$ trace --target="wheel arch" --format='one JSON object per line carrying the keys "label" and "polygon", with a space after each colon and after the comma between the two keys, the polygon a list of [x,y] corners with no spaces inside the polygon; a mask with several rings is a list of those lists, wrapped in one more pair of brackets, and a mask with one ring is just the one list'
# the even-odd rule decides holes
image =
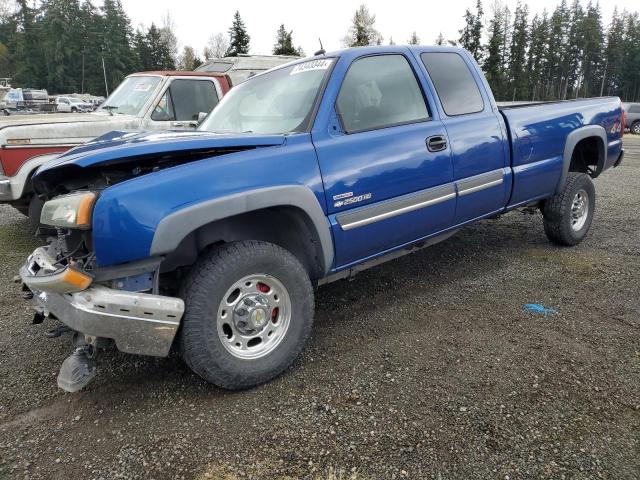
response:
{"label": "wheel arch", "polygon": [[[597,157],[595,165],[595,170],[590,176],[595,179],[604,169],[607,156],[607,146],[608,144],[606,131],[602,126],[596,125],[589,125],[577,129],[571,132],[567,137],[565,144],[563,155],[563,168],[561,176],[556,188],[556,194],[560,191],[566,180],[568,174],[571,170],[574,153],[582,148],[586,148],[593,149],[590,144],[595,145],[595,150]],[[584,170],[583,173],[588,173]]]}
{"label": "wheel arch", "polygon": [[332,267],[334,254],[333,243],[328,221],[316,197],[309,188],[297,185],[262,188],[202,202],[175,211],[160,222],[155,232],[150,250],[150,255],[166,255],[165,265],[167,269],[193,263],[198,254],[210,245],[242,240],[260,240],[272,242],[290,251],[303,263],[312,278],[322,278]]}

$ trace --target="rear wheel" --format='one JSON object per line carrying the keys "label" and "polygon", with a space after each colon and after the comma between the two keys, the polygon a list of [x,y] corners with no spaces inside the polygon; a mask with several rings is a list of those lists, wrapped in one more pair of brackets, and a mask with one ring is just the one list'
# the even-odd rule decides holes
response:
{"label": "rear wheel", "polygon": [[228,244],[205,253],[191,271],[183,290],[186,307],[182,328],[180,343],[183,358],[193,371],[209,382],[228,389],[249,388],[274,378],[287,368],[299,354],[310,334],[313,320],[314,305],[313,290],[307,272],[292,254],[278,246],[261,241],[243,241]]}
{"label": "rear wheel", "polygon": [[554,243],[565,246],[573,246],[582,241],[587,234],[591,225],[595,208],[595,187],[590,177],[585,173],[570,172],[562,189],[552,197],[547,199],[543,208],[544,227],[547,237]]}
{"label": "rear wheel", "polygon": [[640,121],[636,121],[632,126],[631,129],[630,129],[632,133],[636,134],[640,134]]}

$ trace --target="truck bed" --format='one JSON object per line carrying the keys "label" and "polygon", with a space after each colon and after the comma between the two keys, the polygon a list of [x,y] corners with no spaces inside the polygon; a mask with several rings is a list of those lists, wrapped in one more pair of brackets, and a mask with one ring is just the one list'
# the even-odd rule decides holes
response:
{"label": "truck bed", "polygon": [[553,193],[562,177],[566,146],[570,135],[579,128],[590,126],[592,131],[601,135],[604,153],[601,165],[598,166],[596,176],[614,164],[617,159],[621,144],[619,125],[621,118],[621,105],[618,97],[601,97],[588,99],[569,100],[553,102],[532,102],[507,105],[499,104],[499,110],[505,122],[511,146],[511,161],[513,180],[512,194],[508,207],[513,208],[537,199],[545,198]]}

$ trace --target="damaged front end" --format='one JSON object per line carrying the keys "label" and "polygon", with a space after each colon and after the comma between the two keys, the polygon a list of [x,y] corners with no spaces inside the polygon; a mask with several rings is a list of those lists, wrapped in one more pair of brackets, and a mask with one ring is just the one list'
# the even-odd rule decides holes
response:
{"label": "damaged front end", "polygon": [[179,327],[185,304],[180,298],[157,295],[157,275],[161,259],[151,259],[122,266],[101,268],[96,265],[91,236],[91,210],[96,192],[78,192],[54,198],[44,205],[41,221],[56,234],[48,238],[47,246],[37,248],[29,257],[20,270],[20,278],[34,303],[35,312],[34,323],[40,323],[46,318],[59,319],[64,325],[63,329],[72,332],[76,350],[63,364],[58,377],[58,386],[67,391],[79,391],[94,377],[96,369],[95,356],[99,347],[114,343],[119,350],[127,353],[167,357]]}

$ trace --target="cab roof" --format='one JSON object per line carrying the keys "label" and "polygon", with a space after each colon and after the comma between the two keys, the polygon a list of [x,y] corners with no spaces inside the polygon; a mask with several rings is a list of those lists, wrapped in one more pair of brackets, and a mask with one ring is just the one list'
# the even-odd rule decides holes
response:
{"label": "cab roof", "polygon": [[153,71],[137,72],[128,76],[158,75],[161,76],[182,76],[205,77],[213,77],[224,78],[226,74],[213,72],[195,71],[173,71],[170,70],[166,71]]}

